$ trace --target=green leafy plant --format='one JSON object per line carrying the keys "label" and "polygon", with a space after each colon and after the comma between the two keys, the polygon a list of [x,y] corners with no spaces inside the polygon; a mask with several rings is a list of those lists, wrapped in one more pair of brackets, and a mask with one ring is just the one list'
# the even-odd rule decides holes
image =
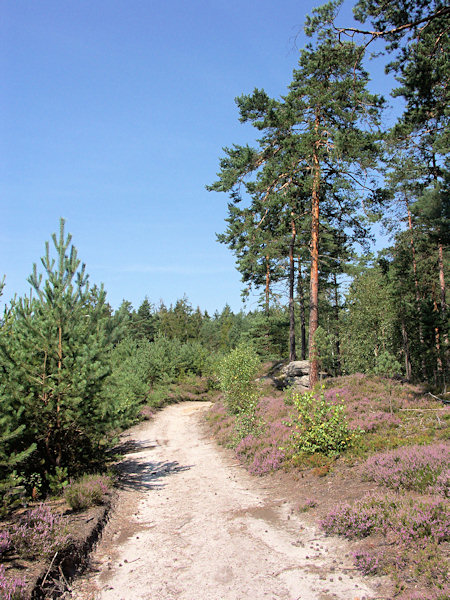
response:
{"label": "green leafy plant", "polygon": [[235,414],[250,411],[255,401],[256,387],[255,379],[260,365],[259,357],[251,345],[240,344],[220,361],[218,367],[218,377],[227,407],[230,413]]}
{"label": "green leafy plant", "polygon": [[336,456],[351,446],[359,436],[361,432],[351,430],[347,422],[343,404],[330,404],[324,397],[323,387],[319,399],[311,391],[303,394],[293,393],[292,398],[293,404],[298,414],[286,424],[292,428],[291,445],[295,456],[302,453],[307,454],[321,453],[330,457]]}
{"label": "green leafy plant", "polygon": [[258,405],[258,399],[256,394],[253,393],[247,398],[245,406],[236,416],[234,431],[234,435],[232,439],[231,446],[236,447],[242,439],[248,436],[258,437],[263,430],[264,424],[257,411]]}
{"label": "green leafy plant", "polygon": [[56,466],[54,473],[48,473],[46,476],[50,492],[55,495],[58,495],[62,493],[64,489],[69,483],[68,478],[68,471],[66,467],[62,467]]}

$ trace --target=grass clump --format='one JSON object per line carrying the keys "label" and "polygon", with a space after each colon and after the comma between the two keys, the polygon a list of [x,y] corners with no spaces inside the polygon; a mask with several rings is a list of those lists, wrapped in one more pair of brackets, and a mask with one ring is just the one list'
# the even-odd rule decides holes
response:
{"label": "grass clump", "polygon": [[64,494],[66,501],[73,510],[83,510],[95,505],[99,505],[103,503],[106,495],[112,488],[112,481],[110,476],[98,475],[86,475],[79,479],[70,483],[65,489]]}

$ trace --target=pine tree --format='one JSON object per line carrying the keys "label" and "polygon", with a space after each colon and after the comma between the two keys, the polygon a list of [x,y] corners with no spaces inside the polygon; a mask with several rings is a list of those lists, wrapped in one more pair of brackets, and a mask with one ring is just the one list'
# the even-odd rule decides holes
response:
{"label": "pine tree", "polygon": [[[339,42],[333,27],[329,25],[340,3],[332,2],[313,11],[313,16],[307,19],[305,30],[308,35],[317,37],[316,45],[310,44],[300,52],[299,68],[295,70],[286,104],[292,119],[293,130],[296,136],[296,147],[300,160],[308,171],[309,176],[307,182],[311,196],[311,265],[310,288],[309,350],[311,365],[310,384],[311,388],[318,380],[318,356],[314,337],[319,324],[318,304],[319,298],[319,248],[321,215],[324,199],[328,199],[334,209],[334,217],[344,226],[360,227],[355,216],[357,212],[357,188],[366,189],[368,183],[365,175],[370,168],[374,168],[377,154],[376,141],[379,134],[370,130],[379,125],[379,111],[383,100],[367,91],[368,75],[361,66],[364,49],[350,42]],[[324,196],[323,191],[324,181],[331,190]]]}
{"label": "pine tree", "polygon": [[73,473],[100,457],[106,432],[110,426],[108,400],[103,395],[103,383],[110,370],[109,353],[116,332],[111,325],[110,309],[106,303],[103,287],[90,287],[87,275],[77,256],[77,250],[71,243],[71,236],[64,233],[64,220],[61,219],[59,236],[52,236],[56,257],[52,258],[48,242],[41,262],[45,273],[39,275],[36,263],[29,279],[34,295],[13,301],[11,309],[11,319],[5,324],[1,356],[5,366],[2,379],[4,392],[20,410],[20,425],[24,427],[22,434],[22,445],[35,444],[38,458],[34,468],[50,478],[57,468]]}
{"label": "pine tree", "polygon": [[[376,164],[378,131],[370,129],[377,128],[382,99],[367,92],[368,75],[361,66],[364,48],[349,42],[340,43],[330,22],[340,3],[335,1],[315,10],[312,18],[308,18],[306,32],[317,37],[316,44],[310,44],[300,53],[299,68],[295,71],[288,95],[279,101],[269,98],[263,90],[255,90],[252,95],[237,98],[241,122],[249,122],[264,134],[258,141],[258,147],[240,146],[225,149],[226,156],[221,161],[218,181],[207,189],[229,192],[234,205],[242,200],[242,192],[247,192],[253,200],[248,210],[253,214],[255,195],[267,211],[275,211],[290,232],[290,240],[287,244],[289,260],[289,282],[291,358],[295,355],[293,286],[295,245],[300,234],[304,240],[305,225],[309,224],[310,270],[309,353],[311,364],[310,386],[314,385],[318,378],[318,359],[314,338],[319,322],[318,304],[319,294],[319,240],[324,222],[330,227],[354,232],[353,239],[367,235],[366,229],[358,213],[358,191],[367,192],[369,184],[367,174]],[[307,198],[311,205],[305,210]]]}
{"label": "pine tree", "polygon": [[[21,483],[22,479],[17,471],[29,458],[36,448],[35,444],[27,444],[24,440],[25,425],[21,421],[23,408],[12,400],[4,383],[4,374],[8,366],[8,361],[0,354],[0,481],[0,514],[9,508],[14,500],[13,489]],[[7,325],[10,319],[10,312],[6,309],[0,328],[0,347],[8,346]],[[4,279],[0,283],[0,297],[1,297],[4,285]]]}
{"label": "pine tree", "polygon": [[150,302],[146,296],[138,309],[132,316],[132,321],[131,325],[133,336],[139,339],[146,339],[150,341],[154,341],[158,325],[158,318],[155,312],[154,306]]}

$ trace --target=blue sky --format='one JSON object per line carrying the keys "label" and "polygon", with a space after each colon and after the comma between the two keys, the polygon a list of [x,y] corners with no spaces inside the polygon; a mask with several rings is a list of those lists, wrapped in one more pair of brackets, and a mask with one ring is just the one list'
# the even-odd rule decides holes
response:
{"label": "blue sky", "polygon": [[[3,301],[28,292],[27,276],[43,254],[45,241],[58,229],[59,217],[64,217],[92,283],[104,282],[110,304],[116,309],[125,298],[137,308],[146,295],[157,305],[162,298],[168,305],[186,294],[193,305],[212,312],[228,303],[235,310],[242,308],[240,278],[229,250],[215,241],[215,233],[223,231],[227,208],[227,195],[207,192],[204,185],[214,182],[223,146],[251,141],[254,136],[252,129],[239,123],[234,98],[259,86],[275,97],[284,93],[297,63],[298,49],[305,44],[302,28],[305,16],[320,2],[291,0],[157,0],[0,0],[0,268],[6,279]],[[374,89],[388,94],[391,83],[373,63]],[[341,12],[341,22],[351,22],[351,3],[347,1]],[[254,299],[245,308],[257,308]]]}

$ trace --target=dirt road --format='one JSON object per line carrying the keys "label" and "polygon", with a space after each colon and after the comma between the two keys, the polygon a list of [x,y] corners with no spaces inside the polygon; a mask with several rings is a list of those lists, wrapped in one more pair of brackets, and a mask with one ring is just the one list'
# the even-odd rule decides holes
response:
{"label": "dirt road", "polygon": [[125,461],[125,487],[93,557],[93,573],[75,582],[72,594],[73,600],[279,600],[329,600],[334,599],[351,600],[377,597],[365,581],[358,578],[342,542],[324,537],[320,532],[306,525],[283,497],[275,497],[269,481],[250,476],[206,435],[201,418],[209,403],[190,402],[167,407],[152,421],[141,424],[127,434],[130,452]]}

